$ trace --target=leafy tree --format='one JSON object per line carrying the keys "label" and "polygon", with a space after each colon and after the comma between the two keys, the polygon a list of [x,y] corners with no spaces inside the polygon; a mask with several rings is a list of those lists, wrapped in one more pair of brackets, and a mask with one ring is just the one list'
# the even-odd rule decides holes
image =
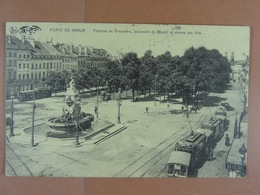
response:
{"label": "leafy tree", "polygon": [[51,88],[51,90],[55,91],[55,96],[57,91],[57,90],[64,89],[66,89],[66,85],[69,77],[70,76],[70,72],[65,70],[61,70],[63,71],[52,71],[50,72],[48,77],[46,78],[44,82]]}
{"label": "leafy tree", "polygon": [[121,60],[121,62],[123,66],[126,77],[128,81],[129,87],[132,91],[132,95],[133,101],[135,98],[135,92],[139,90],[139,85],[140,73],[139,69],[140,71],[141,60],[138,58],[136,53],[132,52],[125,54]]}
{"label": "leafy tree", "polygon": [[109,92],[113,92],[113,93],[119,89],[120,87],[124,89],[126,87],[124,87],[125,85],[123,77],[122,66],[118,60],[111,60],[109,61],[108,61],[105,67],[104,74],[104,79],[106,82],[107,87]]}

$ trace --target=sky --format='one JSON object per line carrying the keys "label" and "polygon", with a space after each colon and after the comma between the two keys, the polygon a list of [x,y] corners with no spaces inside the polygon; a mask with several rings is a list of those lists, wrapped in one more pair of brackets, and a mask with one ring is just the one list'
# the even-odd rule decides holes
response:
{"label": "sky", "polygon": [[[31,23],[11,22],[6,24],[6,35],[14,34],[19,38],[23,35],[30,36],[36,40],[44,42],[53,40],[53,43],[72,43],[75,45],[92,46],[96,48],[101,48],[106,49],[109,54],[120,57],[120,53],[136,52],[140,58],[147,50],[151,50],[154,56],[160,55],[168,51],[174,56],[177,55],[182,56],[185,50],[193,46],[196,48],[203,46],[209,49],[218,49],[224,56],[226,51],[229,58],[234,51],[235,60],[241,60],[245,59],[244,54],[249,56],[250,32],[250,28],[246,26],[221,26],[199,25],[178,25],[170,24],[166,25],[138,24],[127,24],[83,23],[44,23],[40,22],[36,23]],[[23,32],[20,27],[27,26]],[[35,26],[40,28],[31,28]]]}

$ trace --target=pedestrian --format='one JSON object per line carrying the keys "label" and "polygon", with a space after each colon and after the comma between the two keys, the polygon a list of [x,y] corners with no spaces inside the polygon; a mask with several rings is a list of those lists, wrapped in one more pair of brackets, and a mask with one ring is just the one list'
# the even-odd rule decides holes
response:
{"label": "pedestrian", "polygon": [[213,149],[211,147],[209,155],[209,159],[210,161],[214,160],[213,155]]}
{"label": "pedestrian", "polygon": [[95,114],[97,114],[98,109],[96,105],[95,108]]}
{"label": "pedestrian", "polygon": [[146,113],[148,113],[148,107],[146,107]]}
{"label": "pedestrian", "polygon": [[229,134],[226,134],[225,143],[226,146],[229,146],[230,144],[230,139],[228,135]]}
{"label": "pedestrian", "polygon": [[187,110],[186,118],[187,117],[188,119],[189,115],[189,110]]}
{"label": "pedestrian", "polygon": [[184,106],[181,107],[183,113],[184,110]]}

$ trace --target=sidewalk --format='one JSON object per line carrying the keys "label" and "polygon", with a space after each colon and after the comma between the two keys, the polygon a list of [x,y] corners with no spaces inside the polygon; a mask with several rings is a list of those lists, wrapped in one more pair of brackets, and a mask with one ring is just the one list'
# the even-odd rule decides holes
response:
{"label": "sidewalk", "polygon": [[241,97],[240,95],[239,97],[240,89],[239,91],[235,88],[237,88],[237,84],[233,83],[233,89],[227,93],[227,97],[233,97],[229,99],[231,99],[237,96],[237,102],[235,102],[231,100],[228,101],[232,103],[232,104],[236,104],[235,110],[233,111],[228,111],[227,116],[228,121],[229,119],[229,126],[227,130],[228,131],[223,132],[224,134],[220,141],[219,141],[214,149],[213,154],[213,156],[214,160],[210,161],[206,161],[203,166],[203,167],[198,170],[198,177],[212,177],[210,178],[228,177],[228,171],[226,168],[226,159],[231,146],[226,146],[225,143],[225,138],[226,134],[228,134],[230,139],[230,143],[234,142],[233,141],[234,130],[236,115],[237,112],[237,120],[239,120],[240,113],[242,112],[243,108],[242,104],[238,102],[242,102]]}

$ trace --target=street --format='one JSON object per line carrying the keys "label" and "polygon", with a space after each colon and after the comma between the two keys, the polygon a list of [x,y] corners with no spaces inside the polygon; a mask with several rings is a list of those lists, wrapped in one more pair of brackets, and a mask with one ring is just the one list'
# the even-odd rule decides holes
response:
{"label": "street", "polygon": [[[122,94],[121,119],[121,124],[117,124],[118,110],[117,100],[112,100],[107,102],[100,99],[98,108],[99,116],[98,121],[95,117],[94,126],[105,120],[115,124],[115,126],[87,140],[80,137],[80,147],[75,147],[73,143],[74,139],[68,139],[48,138],[37,131],[37,125],[44,124],[49,118],[60,116],[64,102],[62,96],[53,97],[49,98],[36,100],[35,121],[35,143],[39,144],[35,147],[31,147],[31,134],[23,130],[31,126],[32,122],[32,101],[22,102],[14,101],[14,137],[9,137],[9,128],[7,128],[6,175],[22,175],[66,177],[70,176],[81,177],[166,177],[165,167],[170,154],[179,138],[198,128],[202,123],[213,115],[220,102],[228,102],[234,110],[228,111],[229,128],[225,133],[229,134],[232,139],[236,114],[236,111],[238,115],[242,112],[242,99],[238,83],[231,82],[228,89],[223,93],[211,93],[208,98],[212,101],[217,101],[212,104],[207,104],[195,113],[191,113],[187,119],[186,114],[173,112],[175,110],[181,110],[182,104],[176,101],[169,103],[169,108],[167,103],[161,103],[157,102],[155,106],[153,101],[142,101],[132,102],[128,99],[124,100],[125,94]],[[224,145],[224,137],[218,143],[214,151],[215,160],[211,161],[206,161],[203,167],[198,170],[198,177],[227,177],[227,173],[224,166],[227,153],[229,148]],[[95,95],[91,97],[82,98],[81,103],[82,111],[92,113],[96,118],[94,110],[97,100]],[[126,129],[104,141],[97,144],[93,144],[97,141],[108,134],[122,127],[124,125]],[[10,106],[10,102],[8,99],[7,104],[7,111]],[[45,124],[46,132],[49,127]],[[145,112],[148,106],[148,113]],[[31,110],[31,112],[23,112],[25,111]]]}

